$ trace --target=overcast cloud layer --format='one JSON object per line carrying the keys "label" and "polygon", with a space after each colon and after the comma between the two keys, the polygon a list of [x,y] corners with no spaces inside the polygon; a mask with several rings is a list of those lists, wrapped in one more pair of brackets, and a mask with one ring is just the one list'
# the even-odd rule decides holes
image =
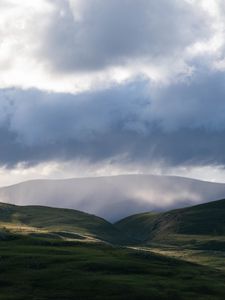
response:
{"label": "overcast cloud layer", "polygon": [[91,0],[41,0],[37,1],[21,0],[0,0],[0,135],[1,139],[0,158],[0,165],[6,172],[23,166],[23,170],[43,164],[61,163],[83,161],[86,167],[99,166],[108,163],[129,171],[133,164],[139,172],[147,172],[146,167],[188,168],[213,167],[223,170],[225,163],[225,34],[224,2],[219,0],[139,0]]}

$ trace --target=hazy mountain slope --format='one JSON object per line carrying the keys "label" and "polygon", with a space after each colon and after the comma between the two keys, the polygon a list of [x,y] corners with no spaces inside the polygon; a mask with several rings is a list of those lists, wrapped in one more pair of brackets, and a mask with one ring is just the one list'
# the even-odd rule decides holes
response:
{"label": "hazy mountain slope", "polygon": [[137,240],[144,242],[147,242],[153,240],[167,239],[171,234],[182,235],[217,236],[225,236],[225,199],[182,209],[173,210],[165,213],[156,214],[147,213],[131,216],[120,221],[115,224],[120,230],[122,230]]}
{"label": "hazy mountain slope", "polygon": [[164,176],[142,175],[123,175],[118,176],[91,178],[87,178],[60,180],[37,180],[22,183],[0,189],[0,201],[10,203],[21,205],[42,205],[71,208],[97,215],[112,221],[118,220],[131,214],[154,210],[167,210],[196,204],[209,201],[213,199],[220,199],[225,197],[225,184],[221,184],[205,182],[185,178]]}
{"label": "hazy mountain slope", "polygon": [[95,238],[111,242],[120,242],[124,241],[122,233],[110,223],[99,217],[78,211],[72,210],[38,206],[18,206],[1,203],[0,206],[0,226],[3,228],[16,228],[13,230],[26,230],[26,226],[47,230],[50,232],[56,232],[62,235],[66,233],[72,233],[95,237]]}

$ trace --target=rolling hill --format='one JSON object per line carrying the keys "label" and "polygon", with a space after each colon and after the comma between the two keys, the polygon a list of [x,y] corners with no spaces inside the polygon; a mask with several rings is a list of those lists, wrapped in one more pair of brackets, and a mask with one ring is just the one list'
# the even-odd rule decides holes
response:
{"label": "rolling hill", "polygon": [[[176,299],[211,299],[220,300],[224,299],[225,287],[224,251],[201,251],[193,257],[193,250],[187,249],[184,240],[188,236],[201,242],[203,237],[215,237],[223,240],[225,236],[224,218],[225,208],[225,200],[213,202],[183,209],[174,210],[164,213],[147,213],[134,215],[122,220],[114,225],[98,217],[74,210],[36,206],[18,206],[0,203],[0,235],[1,245],[0,249],[1,265],[0,281],[1,291],[1,299],[5,300],[10,299],[16,300],[29,299],[56,299],[60,300],[79,299],[134,299],[157,299],[161,300]],[[181,242],[179,247],[164,246],[170,236],[169,242]],[[128,234],[136,243],[130,244],[131,239],[121,246],[115,244],[124,242]],[[99,240],[111,243],[99,243]],[[179,240],[176,236],[180,236],[184,239]],[[154,248],[153,241],[159,248]],[[160,242],[164,243],[159,249]]]}
{"label": "rolling hill", "polygon": [[216,239],[223,242],[225,247],[225,200],[219,200],[195,206],[158,213],[150,212],[133,215],[123,219],[113,224],[99,217],[82,212],[70,209],[64,209],[40,206],[19,206],[2,203],[0,205],[0,226],[2,230],[6,229],[12,232],[26,234],[31,234],[32,236],[53,237],[72,239],[100,240],[116,244],[130,244],[134,243],[139,244],[146,244],[154,242],[162,242],[169,243],[180,240],[183,243],[194,239],[207,241]]}
{"label": "rolling hill", "polygon": [[0,206],[0,226],[3,232],[8,231],[18,234],[27,234],[40,237],[65,238],[74,239],[101,240],[108,242],[118,243],[122,243],[124,240],[123,234],[115,227],[110,223],[99,217],[78,211],[73,210],[38,206],[19,206],[1,203]]}
{"label": "rolling hill", "polygon": [[70,208],[97,215],[113,222],[132,214],[150,211],[163,211],[188,206],[210,201],[213,199],[221,199],[225,197],[225,184],[221,184],[178,177],[149,175],[123,175],[116,176],[59,180],[37,180],[21,183],[7,187],[0,188],[0,201],[18,205],[44,205],[57,207]]}
{"label": "rolling hill", "polygon": [[142,243],[148,243],[154,241],[170,241],[186,237],[187,241],[189,236],[192,239],[203,240],[211,239],[217,237],[218,240],[224,239],[223,243],[225,248],[225,199],[185,208],[173,210],[163,213],[152,213],[152,212],[134,215],[121,220],[115,224],[117,228],[131,236],[133,238]]}

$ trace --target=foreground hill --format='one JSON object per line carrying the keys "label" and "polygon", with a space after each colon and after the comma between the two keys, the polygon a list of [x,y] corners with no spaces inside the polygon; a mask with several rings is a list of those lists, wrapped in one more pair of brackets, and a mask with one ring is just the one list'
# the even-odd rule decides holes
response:
{"label": "foreground hill", "polygon": [[115,221],[132,214],[137,213],[154,210],[159,211],[172,209],[201,203],[209,201],[213,199],[222,199],[225,195],[225,184],[219,184],[184,178],[164,176],[142,175],[123,175],[119,176],[115,176],[92,178],[87,178],[60,180],[35,180],[22,183],[0,189],[0,201],[20,205],[44,205],[71,208],[100,216],[111,221]]}
{"label": "foreground hill", "polygon": [[0,206],[0,224],[2,231],[6,230],[15,233],[30,234],[34,236],[62,237],[66,237],[72,239],[76,238],[81,239],[97,239],[116,243],[123,242],[123,234],[110,223],[99,217],[78,211],[72,210],[38,206],[19,206],[1,203]]}
{"label": "foreground hill", "polygon": [[[23,207],[0,203],[0,253],[1,263],[0,282],[1,289],[0,294],[0,300],[21,300],[25,299],[60,300],[80,299],[91,300],[147,299],[162,300],[176,299],[223,300],[225,293],[225,284],[224,249],[219,251],[190,249],[188,244],[195,238],[195,244],[204,240],[208,243],[209,237],[223,243],[225,232],[224,220],[225,200],[221,200],[188,208],[175,210],[164,213],[148,213],[135,215],[125,219],[113,225],[98,217],[78,211],[37,206],[29,206]],[[117,243],[124,243],[124,237],[128,235],[132,238],[126,240],[129,246],[124,245],[120,247]]]}
{"label": "foreground hill", "polygon": [[63,241],[55,242],[27,237],[7,241],[1,241],[0,253],[1,261],[0,283],[1,287],[0,294],[0,300],[23,300],[27,299],[54,300],[72,300],[76,299],[85,300],[135,300],[139,299],[144,300],[173,300],[178,299],[187,300],[191,299],[206,300],[224,300],[225,290],[225,273],[206,266],[186,262],[150,253],[95,243],[82,243]]}
{"label": "foreground hill", "polygon": [[211,240],[216,238],[225,245],[225,200],[220,200],[195,206],[158,213],[151,212],[133,215],[119,221],[113,225],[107,221],[99,217],[75,210],[55,208],[40,206],[19,206],[1,203],[0,206],[0,226],[3,235],[5,229],[13,233],[30,234],[34,236],[42,236],[55,238],[58,237],[72,239],[77,239],[100,240],[116,244],[149,243],[159,241],[167,243],[176,240],[181,240],[181,244],[188,240],[193,240],[197,236],[197,241],[204,240],[204,241]]}
{"label": "foreground hill", "polygon": [[126,218],[120,221],[115,224],[117,228],[125,232],[137,240],[137,241],[147,243],[153,241],[168,240],[171,236],[175,237],[183,236],[181,237],[188,236],[198,236],[198,239],[204,239],[209,236],[214,237],[225,237],[225,199],[181,209],[178,209],[163,213],[152,213],[152,212],[134,215]]}

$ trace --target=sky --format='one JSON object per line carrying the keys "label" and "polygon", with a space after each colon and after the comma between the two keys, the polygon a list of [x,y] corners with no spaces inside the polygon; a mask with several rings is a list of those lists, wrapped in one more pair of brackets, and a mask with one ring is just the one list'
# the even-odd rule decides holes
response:
{"label": "sky", "polygon": [[0,0],[0,186],[36,178],[60,178],[117,175],[118,174],[167,174],[185,176],[212,181],[225,182],[225,6],[224,0],[57,0]]}

